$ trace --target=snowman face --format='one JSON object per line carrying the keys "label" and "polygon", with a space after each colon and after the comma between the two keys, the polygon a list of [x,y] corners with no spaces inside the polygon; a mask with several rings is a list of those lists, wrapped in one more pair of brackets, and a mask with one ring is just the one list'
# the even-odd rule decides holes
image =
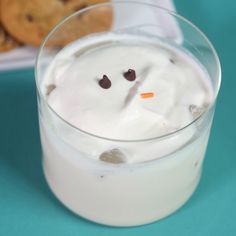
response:
{"label": "snowman face", "polygon": [[[144,79],[144,75],[136,81],[136,73],[134,69],[128,69],[128,70],[122,73],[123,78],[127,81],[131,82],[128,87],[129,88],[128,92],[124,93],[127,95],[125,96],[124,97],[124,102],[123,107],[125,108],[137,94],[139,88],[142,84]],[[110,79],[109,79],[107,75],[103,75],[103,77],[99,80],[98,81],[98,85],[103,89],[110,89],[112,85],[112,83]],[[140,97],[144,99],[153,97],[155,93],[151,92],[147,92],[149,93],[140,93]],[[148,67],[145,71],[144,69],[143,72],[147,71],[148,69]],[[122,83],[121,80],[118,82]]]}

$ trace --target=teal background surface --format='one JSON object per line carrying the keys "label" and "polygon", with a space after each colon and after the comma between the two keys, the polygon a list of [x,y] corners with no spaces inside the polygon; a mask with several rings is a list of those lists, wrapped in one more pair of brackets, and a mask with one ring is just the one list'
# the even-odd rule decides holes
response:
{"label": "teal background surface", "polygon": [[98,225],[79,218],[65,208],[58,202],[50,191],[45,181],[42,171],[40,146],[37,115],[35,86],[33,69],[0,73],[0,207],[0,236],[25,235],[35,236],[50,235],[68,235],[94,235],[99,236],[136,235],[160,235],[168,236],[177,235],[200,236],[223,235],[232,236],[236,235],[236,112],[235,101],[236,91],[236,79],[235,75],[236,67],[236,1],[208,0],[189,1],[183,0],[175,0],[178,12],[189,19],[202,29],[213,43],[221,59],[223,74],[222,85],[218,100],[217,108],[209,144],[202,178],[198,189],[186,205],[174,214],[163,220],[146,226],[131,228],[115,228]]}

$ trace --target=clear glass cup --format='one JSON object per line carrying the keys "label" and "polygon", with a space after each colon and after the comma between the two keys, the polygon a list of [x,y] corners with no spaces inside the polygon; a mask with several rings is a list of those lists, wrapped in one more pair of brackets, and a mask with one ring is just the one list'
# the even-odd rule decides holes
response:
{"label": "clear glass cup", "polygon": [[[202,165],[214,114],[215,104],[220,85],[221,75],[220,63],[215,50],[205,35],[195,26],[190,22],[177,14],[151,4],[131,2],[117,2],[100,4],[80,10],[62,21],[51,31],[42,44],[37,58],[36,69],[36,78],[39,116],[40,130],[43,154],[43,167],[46,179],[52,191],[61,202],[71,210],[82,217],[101,224],[116,226],[132,226],[146,224],[163,218],[174,212],[186,202],[197,187],[201,175]],[[41,89],[41,85],[50,64],[61,49],[75,40],[84,37],[84,41],[93,34],[110,31],[149,36],[169,43],[173,46],[186,50],[201,62],[209,74],[214,93],[214,100],[207,109],[192,122],[181,129],[163,136],[140,140],[116,140],[98,136],[75,127],[65,120],[50,107]],[[194,127],[195,133],[182,145],[177,147],[173,152],[157,153],[149,161],[131,164],[121,164],[117,165],[93,160],[90,156],[104,146],[114,146],[120,149],[131,149],[142,155],[148,155],[153,146],[160,148],[168,143],[174,146],[177,138],[187,135]]]}

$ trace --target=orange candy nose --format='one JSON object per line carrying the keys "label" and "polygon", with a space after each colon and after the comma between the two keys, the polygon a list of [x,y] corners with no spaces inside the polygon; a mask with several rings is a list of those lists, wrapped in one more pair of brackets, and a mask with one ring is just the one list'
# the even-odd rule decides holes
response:
{"label": "orange candy nose", "polygon": [[147,92],[149,93],[142,93],[140,94],[141,98],[146,99],[147,98],[151,98],[155,96],[156,95],[152,92]]}

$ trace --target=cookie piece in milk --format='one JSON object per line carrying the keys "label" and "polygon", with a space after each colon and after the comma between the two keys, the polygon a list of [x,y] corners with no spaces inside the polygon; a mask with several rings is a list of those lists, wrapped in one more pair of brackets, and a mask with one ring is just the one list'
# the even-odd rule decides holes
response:
{"label": "cookie piece in milk", "polygon": [[[61,20],[65,17],[79,10],[96,3],[106,2],[106,0],[34,0],[1,0],[0,3],[1,17],[2,23],[9,33],[13,35],[18,41],[35,46],[39,46],[42,41],[52,28]],[[76,38],[86,35],[91,27],[96,28],[98,32],[110,28],[112,21],[112,13],[110,8],[106,10],[101,10],[96,14],[91,15],[90,12],[83,14],[75,20],[66,26],[64,32],[60,34],[58,33],[54,40],[49,41],[51,45],[60,46],[66,45],[67,41],[71,41]],[[96,21],[93,21],[95,17]]]}

